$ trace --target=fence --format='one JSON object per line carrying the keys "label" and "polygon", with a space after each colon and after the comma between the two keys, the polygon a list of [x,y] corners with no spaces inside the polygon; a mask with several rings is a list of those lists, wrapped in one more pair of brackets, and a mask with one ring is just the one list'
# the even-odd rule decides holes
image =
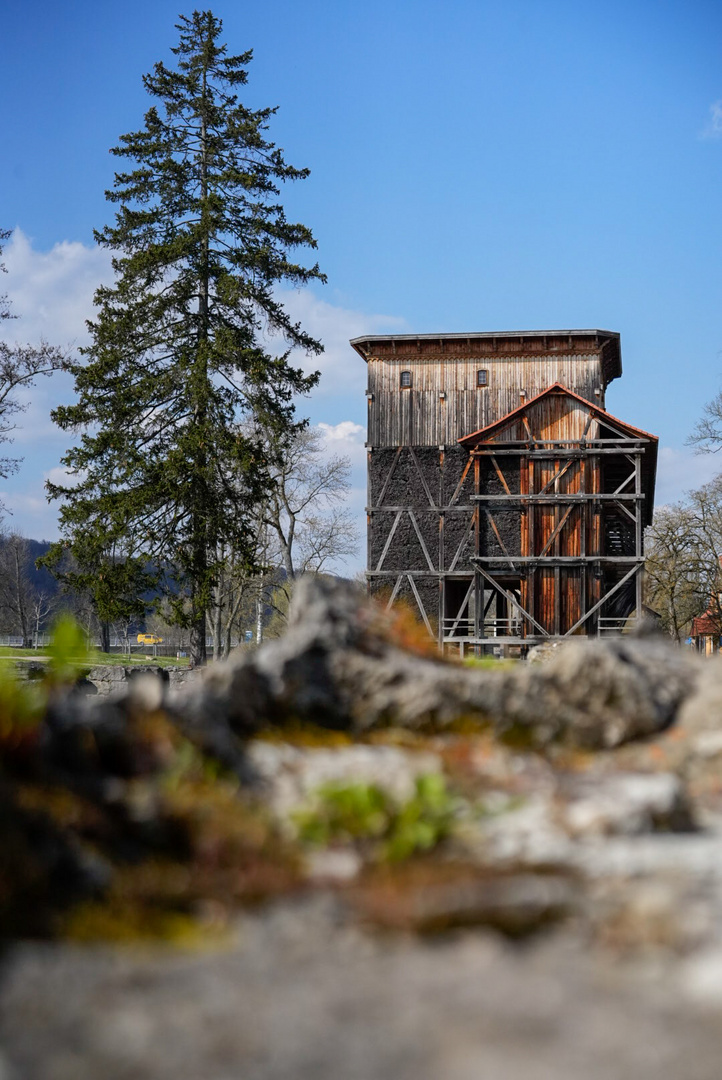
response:
{"label": "fence", "polygon": [[[171,657],[188,655],[190,647],[186,644],[182,645],[164,643],[155,645],[139,643],[132,637],[127,643],[124,638],[110,637],[110,653],[126,653],[155,656]],[[0,647],[11,648],[21,648],[26,647],[22,636],[5,634],[0,634]],[[36,635],[32,635],[30,647],[39,651],[48,647],[51,641],[51,635],[47,633],[43,633]],[[89,648],[99,650],[101,645],[100,637],[89,640]],[[206,637],[206,648],[211,650],[213,643],[213,637]],[[241,642],[236,639],[231,639],[231,648],[236,648]],[[249,640],[246,635],[245,641]]]}

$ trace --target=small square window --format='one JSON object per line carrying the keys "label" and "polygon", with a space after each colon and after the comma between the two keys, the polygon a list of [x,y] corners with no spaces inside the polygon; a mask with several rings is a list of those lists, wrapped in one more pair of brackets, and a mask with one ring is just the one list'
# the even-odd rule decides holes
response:
{"label": "small square window", "polygon": [[402,371],[400,374],[400,388],[412,388],[412,375],[411,371]]}
{"label": "small square window", "polygon": [[488,369],[477,369],[477,387],[484,387],[488,385]]}

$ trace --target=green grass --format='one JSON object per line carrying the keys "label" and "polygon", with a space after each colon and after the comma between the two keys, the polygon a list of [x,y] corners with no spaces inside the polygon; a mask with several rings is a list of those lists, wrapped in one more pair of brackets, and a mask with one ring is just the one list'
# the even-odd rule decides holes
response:
{"label": "green grass", "polygon": [[463,662],[465,666],[483,669],[496,670],[512,667],[519,662],[516,658],[499,658],[490,656],[480,657],[471,656],[465,658]]}
{"label": "green grass", "polygon": [[134,652],[130,658],[125,654],[116,653],[110,654],[93,651],[90,656],[92,665],[107,665],[152,664],[164,667],[188,666],[189,661],[188,657],[180,658],[164,656],[154,656],[149,652]]}
{"label": "green grass", "polygon": [[[165,667],[188,666],[188,657],[178,659],[174,657],[161,656],[153,657],[151,653],[140,652],[134,652],[130,660],[127,654],[116,653],[108,654],[94,651],[83,657],[78,657],[77,662],[70,658],[71,663],[76,662],[78,667],[83,667],[105,665],[145,665],[150,663]],[[0,647],[0,660],[37,660],[42,663],[48,660],[48,648],[30,649],[7,647]]]}

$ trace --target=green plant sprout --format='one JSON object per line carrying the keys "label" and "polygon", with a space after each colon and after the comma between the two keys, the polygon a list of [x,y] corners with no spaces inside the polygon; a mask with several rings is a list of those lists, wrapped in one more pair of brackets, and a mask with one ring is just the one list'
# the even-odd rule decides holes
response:
{"label": "green plant sprout", "polygon": [[400,804],[375,784],[326,784],[317,791],[313,805],[296,813],[294,817],[301,841],[314,846],[327,846],[332,843],[357,842],[371,845],[379,860],[399,861],[433,849],[450,834],[463,802],[449,792],[444,777],[438,774],[428,774],[416,778],[414,795]]}

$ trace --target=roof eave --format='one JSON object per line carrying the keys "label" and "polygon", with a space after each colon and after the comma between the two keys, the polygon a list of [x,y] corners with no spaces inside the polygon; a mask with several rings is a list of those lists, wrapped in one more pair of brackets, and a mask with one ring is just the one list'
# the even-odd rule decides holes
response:
{"label": "roof eave", "polygon": [[367,362],[373,343],[380,344],[442,342],[457,342],[487,340],[522,340],[555,337],[569,337],[601,339],[600,346],[603,354],[609,350],[610,356],[603,358],[605,365],[606,384],[622,375],[620,333],[596,328],[595,329],[567,329],[469,332],[462,333],[410,334],[395,334],[387,335],[369,334],[350,339],[351,346]]}

